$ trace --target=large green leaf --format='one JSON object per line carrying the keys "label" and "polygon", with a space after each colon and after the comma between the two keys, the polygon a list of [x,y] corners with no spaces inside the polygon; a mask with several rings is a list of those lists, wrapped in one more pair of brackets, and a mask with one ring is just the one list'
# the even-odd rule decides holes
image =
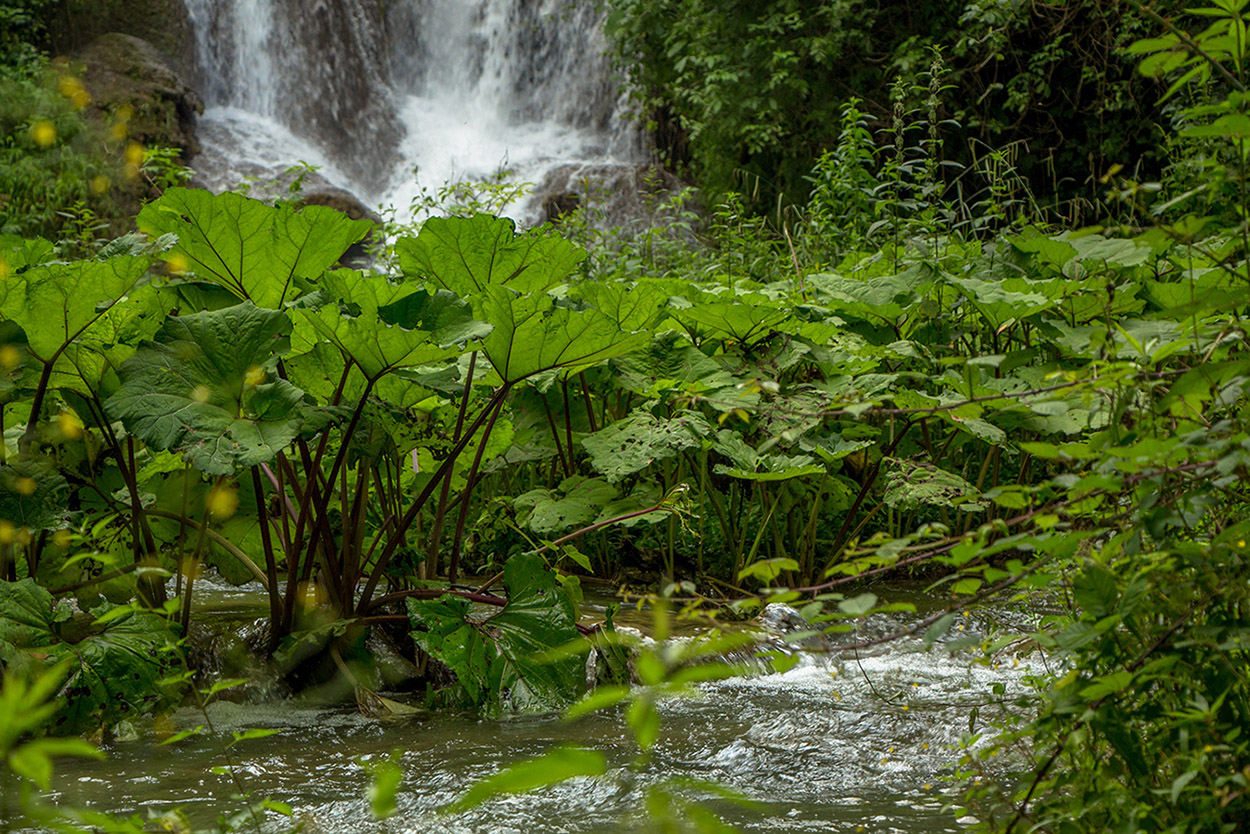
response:
{"label": "large green leaf", "polygon": [[790,317],[788,312],[765,306],[734,301],[730,302],[704,303],[673,313],[673,317],[690,331],[721,340],[730,340],[747,345],[767,336]]}
{"label": "large green leaf", "polygon": [[489,626],[498,632],[498,654],[490,667],[490,690],[497,695],[501,707],[523,712],[547,712],[568,707],[585,690],[585,663],[581,655],[550,658],[543,655],[578,638],[575,607],[559,585],[554,572],[547,569],[539,555],[530,553],[513,556],[505,565],[505,586],[508,592],[508,602],[503,611],[489,620]]}
{"label": "large green leaf", "polygon": [[153,343],[146,343],[119,369],[123,387],[105,403],[111,417],[123,420],[129,430],[154,448],[181,452],[192,465],[208,474],[229,474],[240,468],[268,461],[298,436],[304,423],[302,391],[274,374],[276,363],[287,348],[291,325],[284,312],[260,309],[248,301],[232,308],[167,319]]}
{"label": "large green leaf", "polygon": [[886,486],[884,501],[888,506],[914,510],[921,505],[951,507],[967,510],[980,510],[985,506],[977,489],[957,474],[923,462],[894,458],[888,460],[885,482]]}
{"label": "large green leaf", "polygon": [[616,422],[581,440],[591,458],[592,466],[612,483],[618,482],[657,461],[670,459],[684,449],[699,448],[701,437],[710,432],[710,427],[701,415],[695,412],[684,412],[670,419],[661,419],[646,411],[637,411],[624,419]]}
{"label": "large green leaf", "polygon": [[66,516],[66,499],[68,491],[68,484],[64,476],[48,463],[35,459],[19,459],[0,467],[0,521],[16,527],[40,530],[61,526]]}
{"label": "large green leaf", "polygon": [[121,257],[103,261],[83,261],[72,263],[53,263],[37,265],[0,283],[0,315],[19,324],[25,332],[30,353],[44,363],[53,360],[65,346],[77,339],[105,314],[106,310],[132,290],[148,271],[149,259],[137,257]]}
{"label": "large green leaf", "polygon": [[521,511],[518,517],[518,523],[539,534],[549,534],[589,525],[599,517],[603,509],[618,496],[618,489],[602,480],[576,475],[563,480],[555,491],[542,488],[529,491],[513,499],[513,507]]}
{"label": "large green leaf", "polygon": [[483,347],[494,369],[505,382],[514,383],[547,371],[559,370],[567,376],[637,349],[650,341],[649,333],[624,333],[611,318],[594,309],[574,311],[566,307],[555,307],[551,298],[543,293],[520,297],[504,286],[486,287],[481,304],[481,318],[494,325],[494,329],[483,341]]}
{"label": "large green leaf", "polygon": [[894,325],[899,319],[917,300],[933,279],[933,271],[926,266],[915,266],[895,275],[889,275],[863,280],[831,274],[818,274],[807,277],[808,282],[819,291],[818,297],[833,311],[872,323]]}
{"label": "large green leaf", "polygon": [[312,349],[322,340],[331,342],[356,364],[367,378],[375,381],[396,368],[420,366],[455,357],[461,351],[457,345],[484,336],[491,328],[475,320],[467,304],[449,292],[429,293],[423,290],[414,292],[411,286],[390,284],[383,277],[350,270],[339,270],[327,275],[323,283],[326,293],[336,300],[318,309],[301,309],[297,311],[296,349],[302,352]]}
{"label": "large green leaf", "polygon": [[[175,639],[164,618],[150,612],[134,610],[108,622],[102,631],[72,645],[67,644],[56,654],[60,657],[73,656],[77,662],[62,689],[65,705],[55,723],[60,733],[81,732],[140,716],[161,707],[172,706],[171,693],[160,683],[181,665]],[[93,614],[101,615],[108,612],[106,608],[93,610]]]}
{"label": "large green leaf", "polygon": [[50,379],[52,387],[72,390],[87,396],[96,395],[106,396],[106,387],[117,384],[114,376],[124,361],[132,356],[141,342],[154,336],[164,319],[166,311],[164,291],[149,284],[136,287],[122,302],[113,305],[78,339],[67,346]]}
{"label": "large green leaf", "polygon": [[732,461],[733,465],[718,464],[713,468],[716,473],[742,480],[769,482],[778,481],[826,473],[825,467],[817,463],[813,457],[807,455],[789,456],[761,454],[745,442],[740,435],[730,430],[720,430],[712,442],[712,448]]}
{"label": "large green leaf", "polygon": [[175,269],[193,272],[199,279],[220,284],[239,298],[266,308],[277,308],[297,294],[296,281],[315,279],[339,261],[348,248],[369,234],[373,224],[367,220],[354,221],[332,209],[315,205],[298,210],[287,203],[276,207],[230,192],[215,194],[205,190],[174,188],[143,208],[136,221],[140,229],[152,236],[174,233],[179,243],[163,255]]}
{"label": "large green leaf", "polygon": [[180,661],[175,649],[176,640],[165,619],[151,612],[102,608],[91,611],[94,616],[108,615],[103,623],[89,624],[90,633],[76,643],[64,642],[57,628],[69,619],[69,610],[57,605],[51,594],[28,579],[13,583],[0,582],[0,654],[5,662],[33,662],[51,666],[68,660],[70,672],[61,689],[61,701],[53,725],[59,733],[87,732],[171,703],[170,692],[159,684]]}
{"label": "large green leaf", "polygon": [[504,583],[508,593],[508,604],[495,616],[476,617],[467,601],[449,594],[435,601],[408,600],[408,615],[414,626],[413,637],[418,646],[451,668],[471,703],[488,711],[553,712],[570,705],[585,688],[584,663],[579,656],[549,658],[547,653],[578,638],[575,608],[539,555],[531,553],[512,557],[506,564]]}
{"label": "large green leaf", "polygon": [[590,281],[577,285],[573,290],[575,295],[614,320],[622,330],[631,331],[652,330],[659,322],[670,297],[665,289],[648,282],[631,287],[618,283],[604,283]]}
{"label": "large green leaf", "polygon": [[63,617],[58,617],[55,604],[49,592],[30,578],[15,582],[0,582],[0,641],[18,648],[38,648],[48,646],[56,642],[57,638],[53,631],[54,623]]}
{"label": "large green leaf", "polygon": [[418,647],[450,668],[464,690],[470,704],[481,707],[489,696],[488,675],[495,652],[494,644],[485,634],[479,623],[470,619],[470,603],[465,599],[451,595],[446,595],[437,600],[430,601],[409,599],[407,605],[409,618],[418,628],[411,633]]}
{"label": "large green leaf", "polygon": [[423,279],[468,299],[490,286],[506,286],[523,293],[545,290],[564,281],[586,256],[585,250],[559,237],[537,230],[516,236],[514,223],[508,219],[479,214],[473,217],[431,218],[424,223],[418,237],[400,239],[395,246],[402,270],[410,280]]}

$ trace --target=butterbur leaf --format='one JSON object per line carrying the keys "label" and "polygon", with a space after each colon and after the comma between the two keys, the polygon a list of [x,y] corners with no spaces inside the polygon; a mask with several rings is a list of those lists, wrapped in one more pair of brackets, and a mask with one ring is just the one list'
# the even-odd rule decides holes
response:
{"label": "butterbur leaf", "polygon": [[201,189],[172,188],[143,208],[137,219],[138,227],[151,236],[174,233],[179,242],[162,256],[178,271],[194,273],[200,280],[217,283],[242,300],[248,300],[263,308],[276,308],[295,297],[297,280],[313,280],[337,263],[349,247],[363,239],[373,227],[369,220],[353,220],[328,207],[311,206],[298,210],[287,203],[276,207],[230,192],[217,194]]}
{"label": "butterbur leaf", "polygon": [[384,277],[347,270],[339,270],[326,276],[322,285],[334,301],[317,309],[300,309],[294,314],[298,317],[297,348],[311,351],[320,341],[329,341],[356,364],[368,379],[375,380],[397,368],[421,366],[456,356],[460,351],[457,345],[490,332],[490,326],[474,321],[469,306],[448,292],[431,294],[423,290],[414,292],[411,285],[391,285]]}
{"label": "butterbur leaf", "polygon": [[659,322],[663,309],[668,304],[669,294],[663,289],[650,283],[641,283],[629,288],[617,283],[605,283],[590,281],[575,286],[575,294],[615,321],[622,330],[629,331],[652,330]]}
{"label": "butterbur leaf", "polygon": [[975,487],[960,476],[927,463],[901,459],[890,459],[886,479],[885,502],[888,506],[913,509],[921,505],[954,507],[979,510],[985,508]]}
{"label": "butterbur leaf", "polygon": [[153,337],[163,321],[167,312],[162,291],[149,283],[134,288],[125,299],[109,307],[82,335],[67,346],[50,379],[50,386],[75,391],[89,397],[94,395],[107,396],[106,387],[123,362],[131,356],[142,341]]}
{"label": "butterbur leaf", "polygon": [[482,294],[479,317],[494,325],[494,329],[483,341],[483,347],[494,369],[505,382],[513,384],[544,372],[556,370],[567,376],[637,349],[650,341],[650,335],[626,333],[609,317],[593,309],[574,311],[566,307],[554,307],[551,297],[541,293],[530,296],[519,296],[503,286],[488,286]]}
{"label": "butterbur leaf", "polygon": [[536,533],[545,534],[588,525],[598,518],[603,508],[617,496],[617,488],[598,479],[574,476],[564,480],[555,491],[543,489],[532,490],[514,499],[513,506],[522,511],[517,521]]}
{"label": "butterbur leaf", "polygon": [[[104,628],[72,645],[55,638],[37,643],[52,662],[67,661],[70,672],[60,691],[62,699],[54,724],[57,733],[79,733],[114,724],[177,701],[176,693],[170,692],[165,683],[177,662],[176,640],[163,617],[147,611],[135,611],[127,607],[127,615],[108,621]],[[111,609],[99,607],[91,612],[101,619]]]}
{"label": "butterbur leaf", "polygon": [[283,312],[260,309],[248,302],[231,308],[167,319],[153,342],[144,344],[120,369],[122,388],[104,404],[109,415],[124,422],[130,431],[153,448],[180,452],[194,466],[207,474],[230,474],[237,469],[270,460],[298,436],[302,426],[303,392],[273,372],[279,357],[286,351],[292,326]]}
{"label": "butterbur leaf", "polygon": [[403,238],[395,244],[401,268],[410,280],[427,280],[436,287],[450,291],[467,300],[491,286],[505,286],[522,293],[541,291],[562,283],[587,255],[581,248],[557,236],[538,231],[517,235],[513,221],[479,213],[473,217],[432,218],[424,222],[417,238]]}
{"label": "butterbur leaf", "polygon": [[590,455],[592,466],[612,483],[618,482],[657,461],[672,459],[684,449],[694,449],[700,445],[700,438],[710,432],[710,427],[701,415],[695,412],[686,412],[670,419],[661,419],[646,411],[636,411],[628,417],[613,423],[597,432],[582,439],[582,444]]}
{"label": "butterbur leaf", "polygon": [[498,693],[500,705],[519,712],[543,712],[560,710],[570,705],[581,693],[585,685],[585,665],[581,656],[565,657],[545,662],[542,655],[551,648],[564,645],[579,638],[574,607],[568,597],[558,586],[555,574],[546,568],[541,557],[535,554],[520,554],[509,559],[505,566],[505,585],[508,591],[508,603],[502,611],[489,619],[489,626],[498,631],[497,654],[490,671],[492,692]]}
{"label": "butterbur leaf", "polygon": [[49,646],[58,639],[53,632],[54,618],[54,602],[49,592],[30,578],[14,582],[0,582],[0,641],[21,648],[35,648]]}
{"label": "butterbur leaf", "polygon": [[607,765],[606,758],[600,752],[574,747],[560,747],[549,753],[514,764],[485,779],[476,782],[461,799],[443,809],[446,813],[456,813],[473,808],[496,796],[521,793],[560,783],[572,778],[582,776],[598,776],[606,773]]}
{"label": "butterbur leaf", "polygon": [[0,524],[6,523],[15,528],[27,528],[31,530],[41,530],[60,526],[66,514],[65,497],[70,489],[64,476],[48,463],[32,459],[20,459],[0,468]]}
{"label": "butterbur leaf", "polygon": [[146,274],[149,264],[146,258],[120,257],[105,261],[86,261],[37,265],[0,283],[0,315],[19,324],[25,332],[30,353],[43,362],[50,362],[69,344],[80,337],[115,303],[133,289]]}
{"label": "butterbur leaf", "polygon": [[494,646],[483,633],[478,624],[467,620],[470,608],[468,600],[452,595],[431,601],[410,599],[406,600],[408,616],[416,628],[411,634],[418,647],[451,668],[472,706],[482,705],[489,694],[486,681],[494,652]]}
{"label": "butterbur leaf", "polygon": [[772,330],[790,318],[787,312],[772,308],[738,302],[704,303],[688,309],[673,312],[673,317],[688,329],[719,339],[728,339],[748,345],[770,334]]}
{"label": "butterbur leaf", "polygon": [[482,619],[471,615],[469,602],[451,594],[434,601],[408,600],[408,615],[415,628],[412,635],[418,646],[451,668],[470,702],[493,715],[503,711],[534,712],[557,711],[571,704],[585,687],[583,658],[549,651],[578,639],[574,606],[540,556],[532,553],[514,556],[506,563],[504,584],[508,592],[508,603],[499,613]]}

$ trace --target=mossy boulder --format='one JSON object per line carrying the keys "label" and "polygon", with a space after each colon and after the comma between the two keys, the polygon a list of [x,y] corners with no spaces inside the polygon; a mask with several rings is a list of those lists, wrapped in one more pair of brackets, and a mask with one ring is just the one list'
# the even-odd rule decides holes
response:
{"label": "mossy boulder", "polygon": [[91,108],[110,124],[123,124],[128,137],[146,146],[174,147],[183,151],[184,159],[198,151],[195,135],[195,118],[203,109],[202,100],[180,74],[173,70],[153,44],[134,36],[115,32],[100,36],[73,57],[71,66],[81,70],[82,83],[90,96]]}
{"label": "mossy boulder", "polygon": [[64,0],[48,22],[52,54],[70,55],[80,51],[102,35],[118,32],[141,38],[151,44],[170,67],[184,78],[194,80],[197,67],[194,35],[186,5],[182,0]]}

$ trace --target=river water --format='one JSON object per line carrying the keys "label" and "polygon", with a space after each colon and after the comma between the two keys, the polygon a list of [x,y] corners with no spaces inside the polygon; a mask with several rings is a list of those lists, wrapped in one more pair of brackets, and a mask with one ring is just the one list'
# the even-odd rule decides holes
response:
{"label": "river water", "polygon": [[[954,798],[944,776],[958,757],[960,740],[972,723],[983,730],[972,709],[988,717],[991,684],[1003,683],[1006,697],[1025,696],[1024,675],[1042,668],[1039,656],[1002,653],[988,665],[967,654],[905,640],[855,657],[826,652],[802,654],[796,666],[781,674],[761,674],[702,685],[692,696],[664,703],[662,737],[649,764],[638,772],[629,766],[638,751],[618,711],[569,722],[550,716],[484,720],[468,714],[426,713],[401,721],[382,722],[362,716],[353,706],[327,706],[289,700],[263,703],[213,703],[207,710],[220,737],[251,728],[278,730],[275,736],[246,741],[234,748],[238,775],[247,791],[289,804],[307,832],[521,832],[533,834],[635,830],[645,790],[668,780],[703,780],[732,788],[755,802],[750,808],[720,799],[709,803],[723,818],[746,832],[932,832],[961,830],[963,825],[945,805]],[[140,729],[135,739],[111,743],[107,763],[66,761],[57,773],[60,802],[144,815],[180,808],[198,825],[238,808],[235,783],[209,769],[224,764],[219,741],[204,736],[158,748],[149,730]],[[442,816],[437,809],[461,796],[468,785],[519,759],[541,754],[564,742],[603,751],[611,767],[605,778],[581,779],[530,794],[498,798],[462,815]],[[375,823],[369,814],[367,764],[395,755],[404,775],[395,816]],[[217,587],[204,602],[217,625],[237,632],[262,611],[258,593]],[[1029,613],[1000,608],[962,621],[952,632],[960,637],[1003,627],[1026,627]],[[864,626],[866,636],[891,632],[906,621],[879,618]],[[206,723],[202,713],[184,708],[174,716],[180,729]],[[634,614],[633,625],[645,626],[646,616]],[[592,602],[586,613],[592,618],[601,612]],[[270,829],[283,830],[275,816]]]}

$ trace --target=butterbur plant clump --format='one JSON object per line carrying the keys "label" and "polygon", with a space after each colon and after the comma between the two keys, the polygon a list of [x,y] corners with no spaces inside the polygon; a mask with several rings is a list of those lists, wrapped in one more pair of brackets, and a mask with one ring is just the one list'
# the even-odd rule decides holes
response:
{"label": "butterbur plant clump", "polygon": [[[177,647],[197,618],[202,571],[263,587],[269,607],[257,649],[298,680],[363,659],[366,632],[384,633],[423,666],[431,704],[467,707],[486,715],[622,707],[646,766],[660,729],[656,698],[737,670],[707,661],[734,642],[667,644],[658,619],[655,645],[625,649],[612,624],[579,623],[583,578],[597,576],[654,589],[692,610],[733,596],[729,614],[750,615],[765,601],[795,603],[806,623],[835,637],[826,650],[851,652],[907,636],[934,650],[975,650],[988,661],[1006,645],[1037,647],[1057,662],[1029,679],[1034,699],[990,697],[962,743],[960,809],[987,831],[1244,831],[1247,809],[1247,543],[1247,311],[1245,2],[1202,9],[1208,29],[1177,29],[1134,47],[1146,71],[1199,98],[1176,141],[1193,144],[1208,186],[1157,200],[1149,230],[1047,229],[1000,207],[954,229],[943,218],[973,216],[943,184],[936,132],[889,164],[869,150],[860,111],[847,105],[842,146],[818,165],[809,216],[776,232],[730,198],[699,226],[679,195],[666,209],[681,228],[596,241],[594,254],[546,226],[519,234],[513,222],[484,214],[430,219],[389,245],[384,268],[342,268],[342,258],[371,228],[325,207],[268,206],[237,194],[171,189],[138,215],[139,230],[85,260],[61,261],[48,241],[0,237],[0,659],[8,670],[55,668],[65,682],[48,719],[64,732],[90,730],[172,707],[188,689]],[[607,769],[602,754],[570,747],[524,764],[465,796],[464,804]],[[958,612],[998,599],[1036,605],[1035,624],[986,636],[963,633]],[[923,578],[934,601],[923,616],[870,582],[883,577]],[[908,615],[894,633],[857,639],[855,621],[886,612]],[[658,809],[686,806],[664,783],[650,793]],[[361,705],[398,710],[355,678]],[[599,687],[588,693],[586,654],[594,651]],[[876,220],[838,218],[844,207],[873,209]],[[1135,197],[1166,189],[1120,182]],[[593,239],[574,217],[563,228]],[[942,92],[936,58],[929,89]]]}

